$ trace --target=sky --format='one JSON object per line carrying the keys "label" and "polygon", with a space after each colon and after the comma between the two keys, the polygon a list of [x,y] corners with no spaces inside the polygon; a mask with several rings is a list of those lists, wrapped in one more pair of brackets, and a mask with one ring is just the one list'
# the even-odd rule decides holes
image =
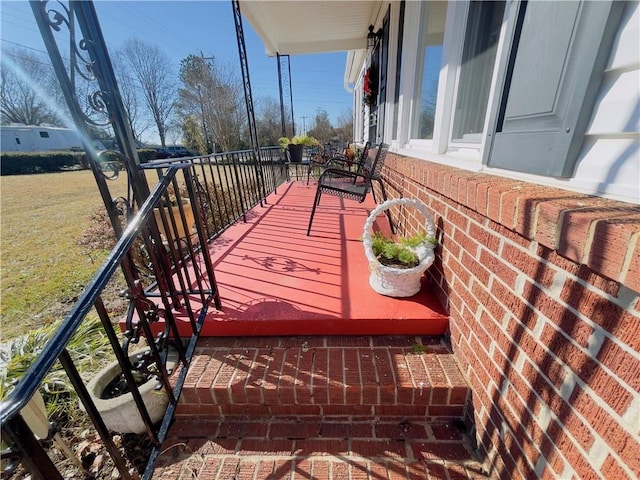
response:
{"label": "sky", "polygon": [[[160,48],[171,59],[177,74],[181,60],[190,54],[199,54],[236,65],[240,70],[231,0],[205,1],[116,1],[98,0],[94,3],[109,53],[116,51],[128,38],[137,38]],[[347,52],[291,56],[290,60],[296,133],[301,133],[304,125],[308,131],[319,107],[326,110],[335,126],[339,116],[352,110],[352,95],[344,89],[343,80]],[[27,1],[0,0],[0,37],[2,50],[17,47],[24,47],[41,52],[46,51],[29,5]],[[279,102],[279,94],[276,58],[267,56],[262,42],[244,17],[243,24],[254,103],[261,97],[271,96]]]}

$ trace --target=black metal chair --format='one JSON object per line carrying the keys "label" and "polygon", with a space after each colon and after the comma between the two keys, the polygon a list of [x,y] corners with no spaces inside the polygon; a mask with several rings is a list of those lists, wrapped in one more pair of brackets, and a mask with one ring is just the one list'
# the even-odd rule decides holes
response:
{"label": "black metal chair", "polygon": [[[370,191],[378,204],[372,185],[373,180],[378,182],[383,196],[383,201],[387,199],[385,187],[380,174],[388,151],[388,145],[380,143],[374,158],[369,153],[367,148],[367,155],[355,171],[350,168],[335,168],[330,166],[325,169],[320,176],[308,226],[307,235],[310,235],[314,215],[323,193],[363,202]],[[392,232],[394,228],[389,210],[385,211],[389,220]],[[356,162],[347,162],[351,163],[358,165]]]}
{"label": "black metal chair", "polygon": [[333,168],[352,169],[355,165],[358,172],[360,168],[365,163],[368,157],[368,152],[371,146],[370,142],[366,142],[362,150],[358,159],[350,159],[344,154],[325,148],[324,152],[311,157],[309,162],[307,174],[307,185],[309,185],[311,171],[315,168],[325,169],[326,168]]}

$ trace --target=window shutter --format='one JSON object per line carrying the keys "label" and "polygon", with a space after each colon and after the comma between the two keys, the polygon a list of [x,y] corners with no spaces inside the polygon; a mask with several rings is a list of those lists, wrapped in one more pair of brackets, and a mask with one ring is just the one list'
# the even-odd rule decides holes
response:
{"label": "window shutter", "polygon": [[597,1],[583,1],[539,2],[523,2],[518,20],[491,151],[488,162],[489,166],[530,173],[560,177],[571,177],[594,104],[602,75],[612,44],[625,2]]}

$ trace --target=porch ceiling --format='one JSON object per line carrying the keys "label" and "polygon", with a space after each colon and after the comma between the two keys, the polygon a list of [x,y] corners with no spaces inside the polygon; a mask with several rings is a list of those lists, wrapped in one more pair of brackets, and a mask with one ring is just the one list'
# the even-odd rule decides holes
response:
{"label": "porch ceiling", "polygon": [[270,1],[250,0],[241,2],[242,15],[247,19],[264,43],[267,55],[284,54],[292,55],[327,52],[361,50],[365,48],[369,24],[374,24],[380,7],[380,2],[367,0],[349,1],[324,1],[312,0]]}

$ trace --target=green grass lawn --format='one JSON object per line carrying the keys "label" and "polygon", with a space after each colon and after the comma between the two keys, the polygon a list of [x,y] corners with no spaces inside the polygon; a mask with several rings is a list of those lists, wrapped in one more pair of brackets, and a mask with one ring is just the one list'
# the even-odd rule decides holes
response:
{"label": "green grass lawn", "polygon": [[[32,329],[46,325],[62,317],[70,310],[78,296],[100,266],[107,253],[89,255],[85,247],[79,246],[77,242],[90,224],[90,212],[103,205],[91,171],[74,171],[61,173],[0,177],[0,337],[3,342],[22,335]],[[126,179],[124,173],[115,182],[108,182],[113,196],[124,195],[126,191]]]}

